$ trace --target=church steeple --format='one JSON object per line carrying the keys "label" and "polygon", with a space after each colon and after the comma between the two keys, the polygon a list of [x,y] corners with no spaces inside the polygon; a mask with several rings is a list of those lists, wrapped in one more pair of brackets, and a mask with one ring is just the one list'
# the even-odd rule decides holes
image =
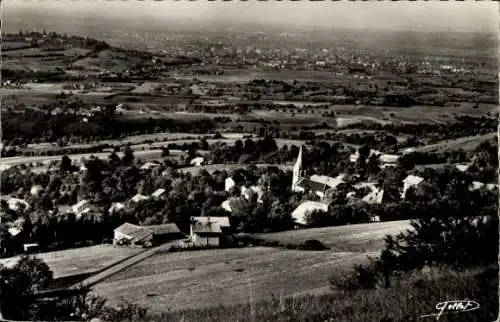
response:
{"label": "church steeple", "polygon": [[297,159],[293,169],[292,188],[293,190],[295,187],[295,186],[299,180],[302,176],[302,144],[299,149],[299,151]]}

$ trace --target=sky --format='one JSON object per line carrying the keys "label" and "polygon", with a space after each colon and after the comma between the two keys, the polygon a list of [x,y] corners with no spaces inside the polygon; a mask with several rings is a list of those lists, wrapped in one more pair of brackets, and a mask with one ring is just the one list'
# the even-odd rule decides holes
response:
{"label": "sky", "polygon": [[444,2],[438,1],[395,2],[383,1],[356,2],[346,1],[333,2],[329,1],[319,2],[302,1],[298,2],[286,1],[278,1],[258,2],[254,0],[225,2],[204,0],[194,1],[183,0],[179,1],[169,0],[160,1],[118,0],[111,1],[101,0],[2,0],[2,13],[5,23],[9,25],[9,17],[19,19],[25,13],[35,14],[42,18],[48,19],[55,14],[61,17],[68,17],[68,23],[71,23],[71,16],[92,17],[100,19],[119,17],[133,21],[142,20],[147,23],[148,19],[164,21],[183,19],[205,23],[216,21],[241,21],[247,23],[303,26],[337,28],[369,28],[375,30],[460,31],[464,32],[498,32],[498,3],[494,1],[448,1]]}

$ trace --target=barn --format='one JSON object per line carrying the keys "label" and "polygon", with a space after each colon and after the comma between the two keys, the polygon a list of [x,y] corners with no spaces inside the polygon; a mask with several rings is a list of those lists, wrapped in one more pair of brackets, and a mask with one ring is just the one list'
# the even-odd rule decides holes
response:
{"label": "barn", "polygon": [[208,246],[220,246],[221,237],[223,237],[226,231],[230,226],[228,217],[191,217],[190,233],[190,237],[195,246],[201,247]]}
{"label": "barn", "polygon": [[173,223],[158,225],[140,226],[128,223],[124,223],[124,224],[115,229],[113,243],[120,245],[139,245],[148,246],[155,245],[178,239],[182,239],[184,235],[179,229],[176,224]]}

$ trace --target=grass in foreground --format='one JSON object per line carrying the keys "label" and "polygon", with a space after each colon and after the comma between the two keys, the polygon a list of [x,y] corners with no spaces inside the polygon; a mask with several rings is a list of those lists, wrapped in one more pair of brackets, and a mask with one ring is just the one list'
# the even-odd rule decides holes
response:
{"label": "grass in foreground", "polygon": [[494,267],[487,269],[469,270],[462,272],[448,270],[432,271],[428,273],[416,273],[397,278],[393,286],[388,289],[362,290],[349,292],[338,292],[317,296],[307,296],[291,298],[276,298],[269,301],[254,303],[250,300],[249,304],[233,306],[222,306],[197,310],[183,310],[150,317],[157,321],[315,321],[432,321],[435,317],[419,317],[423,315],[437,313],[435,307],[437,303],[449,300],[473,300],[479,303],[480,308],[474,311],[456,314],[442,315],[438,321],[492,321],[496,319],[498,310],[498,269]]}

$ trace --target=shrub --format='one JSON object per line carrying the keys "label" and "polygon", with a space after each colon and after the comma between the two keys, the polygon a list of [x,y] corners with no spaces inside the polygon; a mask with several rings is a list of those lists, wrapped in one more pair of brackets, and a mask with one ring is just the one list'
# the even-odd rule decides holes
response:
{"label": "shrub", "polygon": [[313,239],[311,240],[307,240],[302,244],[300,248],[304,250],[323,250],[330,249],[318,240]]}

